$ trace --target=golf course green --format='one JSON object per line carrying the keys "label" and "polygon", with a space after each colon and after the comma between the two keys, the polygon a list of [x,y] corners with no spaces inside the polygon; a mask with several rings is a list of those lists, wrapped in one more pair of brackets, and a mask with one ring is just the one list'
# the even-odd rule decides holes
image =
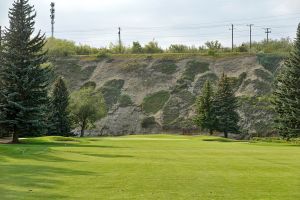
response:
{"label": "golf course green", "polygon": [[175,200],[179,199],[186,200],[194,199],[205,200],[269,200],[273,199],[292,200],[300,199],[300,146],[295,144],[239,141],[228,140],[216,137],[167,135],[143,135],[116,137],[84,138],[42,137],[43,138],[22,139],[22,144],[15,145],[9,144],[0,144],[0,200],[8,199],[15,200],[24,199],[28,200],[67,199],[90,200],[97,199],[160,200],[158,199]]}

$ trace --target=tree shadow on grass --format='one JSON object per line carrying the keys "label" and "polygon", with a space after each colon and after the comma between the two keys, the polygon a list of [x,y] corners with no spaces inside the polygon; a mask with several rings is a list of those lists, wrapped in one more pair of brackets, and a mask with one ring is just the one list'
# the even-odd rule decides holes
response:
{"label": "tree shadow on grass", "polygon": [[[54,167],[42,165],[16,165],[10,164],[0,164],[0,176],[1,174],[0,187],[1,195],[0,199],[42,199],[46,198],[53,199],[65,199],[68,197],[57,193],[57,190],[65,185],[64,176],[75,179],[79,176],[93,176],[96,174],[94,172],[84,171],[65,168]],[[37,192],[41,190],[46,191],[46,192],[42,194]]]}
{"label": "tree shadow on grass", "polygon": [[203,141],[214,142],[222,142],[226,143],[235,142],[247,142],[249,141],[241,140],[236,140],[225,138],[209,138],[207,139],[203,139]]}
{"label": "tree shadow on grass", "polygon": [[26,190],[28,191],[20,190],[14,190],[8,187],[6,187],[1,190],[0,189],[1,195],[1,199],[5,200],[9,200],[9,199],[13,200],[22,199],[39,200],[46,199],[53,199],[57,200],[62,199],[69,199],[70,197],[61,194],[53,193],[43,193],[37,192],[34,190]]}
{"label": "tree shadow on grass", "polygon": [[46,146],[44,145],[51,147],[82,147],[99,148],[130,148],[128,147],[115,146],[109,145],[97,145],[84,143],[78,142],[77,143],[71,142],[56,142],[48,141],[50,142],[44,141],[40,141],[42,142],[37,141],[31,142],[33,141],[21,141],[23,142],[19,145],[31,146],[40,145]]}
{"label": "tree shadow on grass", "polygon": [[135,156],[128,155],[124,155],[108,154],[101,154],[85,153],[79,153],[82,155],[90,156],[94,157],[107,158],[132,158]]}
{"label": "tree shadow on grass", "polygon": [[51,150],[48,146],[44,147],[21,146],[13,146],[15,147],[7,148],[0,148],[0,152],[1,152],[0,156],[0,160],[6,161],[8,158],[12,159],[21,160],[30,160],[46,162],[84,162],[84,161],[68,159],[67,158],[59,157],[56,151]]}

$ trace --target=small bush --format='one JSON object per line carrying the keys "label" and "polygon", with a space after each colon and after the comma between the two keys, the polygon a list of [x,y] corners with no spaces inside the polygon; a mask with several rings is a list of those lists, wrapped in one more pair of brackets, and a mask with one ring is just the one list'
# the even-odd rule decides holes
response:
{"label": "small bush", "polygon": [[146,117],[148,118],[144,118],[141,124],[142,128],[151,128],[156,126],[157,124],[157,122],[156,122],[154,117]]}
{"label": "small bush", "polygon": [[192,81],[194,81],[195,76],[200,73],[205,73],[203,72],[209,71],[209,63],[203,62],[201,62],[193,60],[194,61],[189,61],[187,64],[186,69],[184,73],[183,78]]}
{"label": "small bush", "polygon": [[96,87],[96,83],[92,81],[87,81],[89,82],[84,83],[81,87],[80,89],[87,88],[91,88],[95,89]]}
{"label": "small bush", "polygon": [[69,56],[76,55],[76,47],[75,42],[67,40],[58,39],[54,38],[48,38],[44,47],[44,50],[48,51],[48,55],[50,56],[57,57],[64,57]]}
{"label": "small bush", "polygon": [[122,95],[121,97],[120,95],[119,102],[119,106],[122,107],[127,107],[133,105],[133,103],[129,95]]}
{"label": "small bush", "polygon": [[256,93],[258,96],[270,94],[272,91],[272,86],[268,83],[261,81],[257,80],[253,80],[252,83],[256,91]]}
{"label": "small bush", "polygon": [[258,62],[267,70],[273,73],[276,71],[279,66],[280,62],[285,58],[282,56],[270,54],[258,54],[257,57]]}
{"label": "small bush", "polygon": [[171,98],[166,105],[163,110],[163,121],[164,127],[165,127],[170,124],[178,118],[180,113],[179,112],[179,108],[180,102],[175,98]]}
{"label": "small bush", "polygon": [[100,50],[98,54],[97,53],[97,58],[101,60],[107,59],[111,59],[111,55],[108,51],[104,50]]}
{"label": "small bush", "polygon": [[273,80],[273,76],[267,72],[261,69],[255,69],[255,75],[263,80],[268,82],[272,82]]}
{"label": "small bush", "polygon": [[166,91],[161,91],[154,93],[144,98],[142,105],[143,110],[147,113],[151,113],[155,114],[156,113],[161,109],[162,109],[165,104],[168,100],[170,96],[170,93]]}
{"label": "small bush", "polygon": [[176,72],[177,68],[177,66],[174,61],[170,60],[163,60],[161,61],[155,65],[152,66],[152,70],[153,69],[156,71],[158,71],[165,74],[172,74]]}
{"label": "small bush", "polygon": [[212,83],[216,83],[217,79],[218,81],[218,77],[215,73],[211,72],[209,72],[205,74],[198,78],[198,80],[196,82],[194,89],[194,93],[198,94],[200,93],[202,88],[203,88],[204,84],[207,80],[211,81]]}
{"label": "small bush", "polygon": [[186,90],[182,90],[177,92],[175,93],[173,93],[171,98],[170,99],[164,107],[163,112],[163,123],[164,127],[170,127],[170,126],[174,127],[179,126],[177,120],[180,114],[180,110],[185,110],[195,103],[196,97],[190,92]]}
{"label": "small bush", "polygon": [[181,78],[182,79],[178,79],[175,86],[174,86],[172,90],[172,94],[175,93],[177,93],[183,90],[185,90],[189,88],[190,85],[191,87],[191,82],[188,80]]}
{"label": "small bush", "polygon": [[145,45],[144,50],[145,53],[153,54],[156,53],[163,53],[163,51],[159,46],[157,42],[153,41],[149,42],[149,43]]}
{"label": "small bush", "polygon": [[124,80],[115,80],[117,79],[106,82],[100,89],[101,94],[102,93],[105,100],[106,105],[110,108],[115,104],[117,103],[121,94],[121,89],[122,89],[125,82]]}
{"label": "small bush", "polygon": [[126,65],[121,66],[121,69],[126,72],[133,72],[146,67],[147,65],[143,63],[136,61],[132,61],[125,64]]}

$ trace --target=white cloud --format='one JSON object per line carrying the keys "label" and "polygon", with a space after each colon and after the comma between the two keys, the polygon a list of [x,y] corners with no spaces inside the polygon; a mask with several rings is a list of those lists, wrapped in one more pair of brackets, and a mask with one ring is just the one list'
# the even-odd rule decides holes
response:
{"label": "white cloud", "polygon": [[279,0],[270,0],[269,2],[272,13],[272,14],[279,15],[284,15],[291,14],[296,13],[294,12],[300,13],[300,1],[298,0],[283,0],[285,1]]}

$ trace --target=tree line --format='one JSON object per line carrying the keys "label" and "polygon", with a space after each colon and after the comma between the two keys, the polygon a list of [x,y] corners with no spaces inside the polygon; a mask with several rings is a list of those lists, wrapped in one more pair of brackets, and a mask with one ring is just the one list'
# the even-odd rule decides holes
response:
{"label": "tree line", "polygon": [[[208,41],[202,46],[197,47],[195,46],[189,46],[181,44],[172,44],[166,49],[160,47],[157,41],[151,41],[144,45],[137,41],[135,41],[129,46],[110,43],[109,47],[98,48],[92,47],[88,45],[76,45],[76,43],[72,41],[54,38],[48,38],[45,45],[44,49],[48,51],[48,56],[58,56],[62,57],[78,55],[98,55],[100,56],[104,54],[151,54],[174,53],[190,53],[194,54],[198,53],[200,54],[215,55],[223,53],[228,53],[232,52],[231,48],[224,47],[218,40],[212,41]],[[292,48],[292,44],[290,38],[283,38],[279,40],[271,40],[267,42],[266,40],[259,42],[253,42],[251,46],[251,53],[282,53],[289,52]],[[250,43],[244,43],[235,47],[234,51],[240,53],[250,52]]]}

